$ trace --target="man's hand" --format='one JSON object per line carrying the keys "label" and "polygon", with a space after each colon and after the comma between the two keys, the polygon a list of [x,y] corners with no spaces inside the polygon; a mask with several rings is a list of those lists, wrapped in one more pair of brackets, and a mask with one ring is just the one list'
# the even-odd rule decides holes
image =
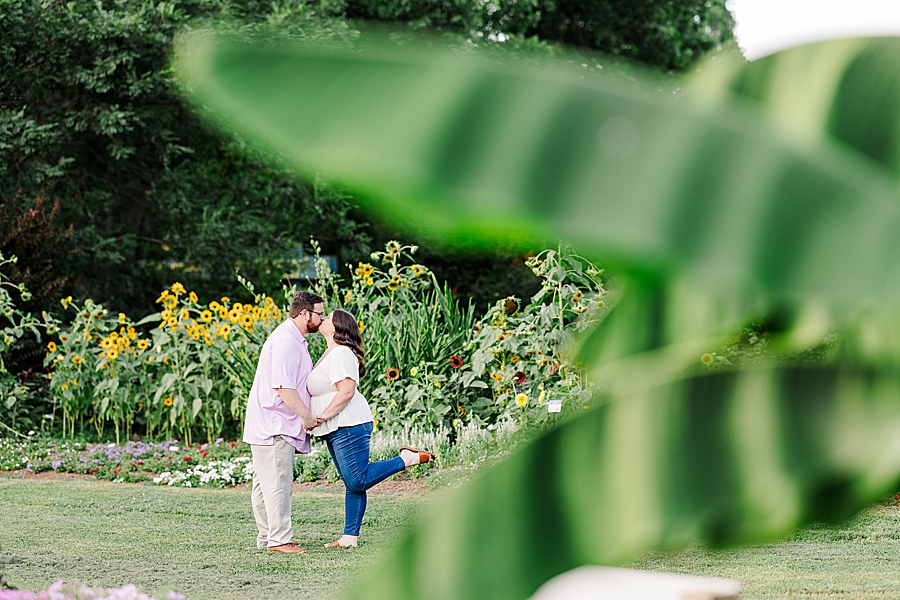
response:
{"label": "man's hand", "polygon": [[278,388],[277,391],[282,400],[300,417],[305,428],[308,431],[316,427],[318,423],[316,417],[309,411],[296,390],[289,388]]}

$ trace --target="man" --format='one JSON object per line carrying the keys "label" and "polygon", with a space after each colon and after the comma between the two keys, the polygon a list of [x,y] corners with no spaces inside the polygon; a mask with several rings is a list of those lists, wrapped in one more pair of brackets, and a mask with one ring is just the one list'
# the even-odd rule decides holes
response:
{"label": "man", "polygon": [[307,551],[292,541],[291,509],[295,452],[308,453],[311,445],[307,433],[317,425],[317,420],[309,411],[310,398],[306,386],[306,380],[313,367],[304,335],[317,332],[324,315],[323,298],[309,292],[302,291],[295,294],[290,304],[290,318],[276,328],[263,345],[253,383],[248,399],[243,440],[251,446],[254,470],[252,489],[252,505],[258,529],[257,546],[274,552],[301,553]]}

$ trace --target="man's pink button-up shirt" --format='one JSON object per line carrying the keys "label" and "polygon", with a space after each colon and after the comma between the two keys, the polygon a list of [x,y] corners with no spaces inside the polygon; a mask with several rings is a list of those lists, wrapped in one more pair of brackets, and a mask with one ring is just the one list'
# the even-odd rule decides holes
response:
{"label": "man's pink button-up shirt", "polygon": [[243,439],[246,443],[257,445],[273,445],[275,436],[280,436],[300,453],[310,452],[310,441],[301,419],[281,398],[277,390],[282,387],[296,390],[306,406],[310,407],[310,398],[305,381],[313,367],[306,340],[292,321],[288,319],[274,330],[267,339],[262,348],[252,387],[248,398]]}

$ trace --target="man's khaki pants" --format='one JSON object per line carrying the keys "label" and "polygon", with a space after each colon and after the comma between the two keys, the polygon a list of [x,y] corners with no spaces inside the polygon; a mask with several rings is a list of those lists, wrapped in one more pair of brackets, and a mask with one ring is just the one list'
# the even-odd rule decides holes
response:
{"label": "man's khaki pants", "polygon": [[293,469],[296,449],[279,436],[275,436],[273,446],[251,445],[254,469],[251,497],[254,515],[258,529],[257,547],[261,548],[277,546],[290,542],[293,534],[291,514],[293,483]]}

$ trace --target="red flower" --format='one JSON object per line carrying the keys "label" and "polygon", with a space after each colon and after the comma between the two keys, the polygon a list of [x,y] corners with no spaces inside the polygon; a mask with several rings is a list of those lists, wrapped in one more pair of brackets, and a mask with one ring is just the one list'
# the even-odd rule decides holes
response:
{"label": "red flower", "polygon": [[517,371],[515,374],[515,381],[520,384],[525,382],[526,381],[526,377],[525,373],[521,371]]}
{"label": "red flower", "polygon": [[230,445],[233,448],[235,446],[235,442],[231,442]]}
{"label": "red flower", "polygon": [[456,355],[455,355],[450,358],[450,360],[451,366],[455,369],[460,369],[463,364],[463,360],[460,356]]}
{"label": "red flower", "polygon": [[139,460],[135,463],[138,465],[144,465],[143,460]]}
{"label": "red flower", "polygon": [[394,367],[389,367],[386,372],[386,378],[390,381],[395,381],[400,378],[400,373],[398,369]]}
{"label": "red flower", "polygon": [[94,474],[98,472],[100,470],[96,468],[89,470],[90,475],[91,474]]}
{"label": "red flower", "polygon": [[120,470],[114,470],[113,473],[114,475],[118,475],[120,472]]}
{"label": "red flower", "polygon": [[189,456],[185,456],[183,459],[184,462],[190,461],[193,459]]}

